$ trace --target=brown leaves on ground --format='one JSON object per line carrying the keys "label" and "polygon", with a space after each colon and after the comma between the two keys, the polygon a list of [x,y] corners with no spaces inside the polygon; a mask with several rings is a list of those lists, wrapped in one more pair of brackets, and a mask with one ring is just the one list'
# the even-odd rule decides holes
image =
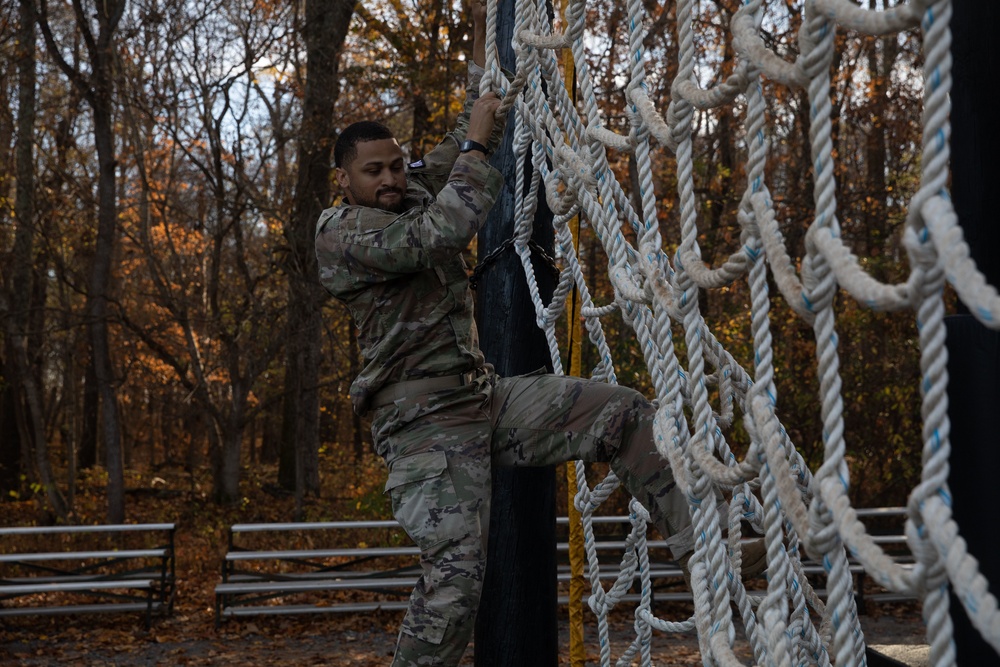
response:
{"label": "brown leaves on ground", "polygon": [[[274,478],[274,471],[258,465],[244,484],[245,497],[239,507],[220,507],[210,502],[206,480],[179,479],[165,490],[170,492],[129,494],[128,522],[176,522],[177,593],[173,616],[154,619],[151,629],[145,629],[142,614],[115,614],[0,618],[0,663],[33,666],[66,665],[71,667],[181,665],[311,666],[375,667],[389,664],[402,611],[355,614],[328,613],[298,616],[268,615],[227,621],[215,629],[214,588],[221,579],[221,567],[227,548],[227,527],[234,523],[293,520],[294,498],[275,494],[265,480]],[[303,516],[308,521],[386,518],[385,508],[379,508],[384,480],[379,461],[371,461],[357,467],[343,466],[339,476],[328,475],[321,498],[307,499]],[[890,642],[919,643],[923,634],[914,605],[885,605],[874,636]],[[678,667],[702,664],[696,637],[653,634],[653,663],[661,667]],[[78,490],[77,523],[102,523],[102,487],[96,484]],[[37,524],[38,510],[32,501],[2,504],[5,525]],[[633,636],[632,620],[624,610],[613,617],[612,656],[620,656]],[[599,664],[600,656],[594,619],[588,612],[585,633],[587,665]],[[568,633],[565,620],[560,620],[560,664],[568,664]],[[690,609],[663,610],[673,620],[684,618]],[[370,538],[361,533],[342,537],[355,543]],[[470,645],[462,666],[473,665],[473,650]],[[749,658],[749,647],[743,644],[742,654]],[[869,614],[884,607],[870,605]],[[294,544],[272,545],[290,549]],[[142,479],[131,480],[141,488]]]}
{"label": "brown leaves on ground", "polygon": [[262,666],[323,665],[380,666],[388,663],[399,614],[374,614],[361,617],[334,615],[290,619],[271,616],[248,622],[230,622],[215,632],[211,612],[193,615],[182,613],[155,622],[150,630],[145,629],[140,618],[133,615],[108,615],[67,618],[19,618],[12,623],[5,622],[0,634],[0,664],[85,666],[104,665],[258,665]]}
{"label": "brown leaves on ground", "polygon": [[[177,527],[175,538],[177,595],[172,616],[155,618],[147,631],[142,613],[59,616],[29,616],[0,619],[0,664],[39,665],[349,665],[363,667],[387,664],[402,613],[384,612],[363,615],[325,614],[292,617],[262,616],[248,621],[232,620],[215,629],[214,586],[221,581],[222,562],[228,546],[228,526],[235,523],[292,521],[295,514],[294,497],[276,493],[267,480],[276,478],[274,469],[261,465],[249,471],[243,486],[245,495],[238,507],[220,507],[210,500],[209,481],[178,474],[173,480],[161,471],[155,485],[135,474],[128,483],[136,490],[128,495],[128,523],[174,522]],[[374,518],[384,482],[381,462],[374,458],[343,467],[339,474],[327,476],[321,498],[307,498],[303,508],[304,520],[312,521]],[[77,496],[75,522],[82,524],[103,523],[104,506],[101,474],[83,476]],[[4,525],[32,525],[46,522],[34,501],[2,503]],[[19,545],[18,550],[31,550],[32,545]]]}
{"label": "brown leaves on ground", "polygon": [[[383,667],[390,662],[401,612],[290,618],[268,616],[250,621],[229,621],[216,633],[209,612],[195,616],[177,613],[173,617],[156,622],[148,632],[139,618],[126,615],[91,616],[68,619],[19,619],[0,630],[0,664],[15,664],[27,667],[62,665],[73,667],[93,667],[97,665],[159,666],[174,665],[200,666],[211,665],[298,666],[325,665],[351,667]],[[654,663],[661,667],[685,667],[702,664],[695,637],[659,637],[653,639]],[[628,644],[631,624],[626,617],[617,618],[611,654],[619,657]],[[592,626],[588,628],[587,665],[599,664],[600,654]],[[561,621],[560,664],[570,663],[565,623]],[[472,667],[474,660],[474,646],[469,646],[461,667]]]}

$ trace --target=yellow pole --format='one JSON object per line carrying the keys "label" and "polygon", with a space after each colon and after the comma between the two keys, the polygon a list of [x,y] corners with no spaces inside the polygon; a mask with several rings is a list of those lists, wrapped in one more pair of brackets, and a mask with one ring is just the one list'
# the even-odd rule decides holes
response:
{"label": "yellow pole", "polygon": [[[582,598],[587,586],[583,574],[583,565],[585,557],[583,528],[581,515],[574,503],[578,487],[576,477],[576,462],[571,461],[566,464],[568,498],[570,579],[569,608],[570,667],[585,667],[586,653],[584,645],[583,612]],[[580,339],[582,331],[579,314],[580,309],[578,292],[575,288],[568,298],[571,302],[567,308],[571,319],[569,323],[570,351],[570,375],[580,375],[581,353]],[[578,244],[579,218],[574,218],[571,222],[575,243]]]}
{"label": "yellow pole", "polygon": [[[571,461],[566,465],[568,497],[570,578],[569,609],[570,667],[584,667],[587,658],[584,644],[582,596],[587,587],[583,574],[583,565],[585,557],[583,529],[581,516],[574,503],[578,488],[576,478],[576,463]],[[576,377],[582,374],[582,356],[581,352],[582,330],[580,312],[580,296],[575,286],[567,299],[569,350],[569,374]],[[576,82],[575,65],[571,49],[566,49],[564,53],[565,59],[566,85],[575,104],[576,98]],[[580,221],[578,215],[569,222],[575,248],[579,250]],[[563,0],[562,9],[564,17],[567,0]]]}

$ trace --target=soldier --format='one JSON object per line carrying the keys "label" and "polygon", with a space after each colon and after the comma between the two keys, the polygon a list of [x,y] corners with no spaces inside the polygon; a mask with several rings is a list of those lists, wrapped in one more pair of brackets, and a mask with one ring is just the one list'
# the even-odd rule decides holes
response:
{"label": "soldier", "polygon": [[359,122],[344,129],[335,146],[336,175],[348,202],[323,212],[317,225],[316,248],[322,285],[349,308],[357,324],[365,366],[350,389],[355,411],[372,414],[373,445],[389,469],[387,488],[395,516],[421,550],[421,572],[399,634],[393,665],[457,665],[473,632],[486,561],[492,465],[548,465],[569,460],[608,461],[628,490],[644,504],[676,557],[685,561],[693,548],[689,512],[667,465],[653,445],[653,407],[640,393],[624,387],[547,374],[498,378],[479,349],[463,252],[485,221],[503,182],[500,174],[485,159],[499,144],[504,122],[493,119],[500,100],[492,93],[477,97],[485,58],[485,7],[473,3],[475,40],[465,106],[454,130],[422,160],[405,166],[402,151],[390,131],[378,122]]}

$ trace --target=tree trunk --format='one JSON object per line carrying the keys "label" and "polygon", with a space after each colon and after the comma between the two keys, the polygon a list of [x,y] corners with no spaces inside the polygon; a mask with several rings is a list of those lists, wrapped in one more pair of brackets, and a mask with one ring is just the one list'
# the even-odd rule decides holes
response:
{"label": "tree trunk", "polygon": [[78,400],[78,368],[70,352],[73,347],[66,345],[64,359],[64,370],[62,382],[63,403],[65,410],[63,425],[61,429],[64,445],[67,464],[67,499],[70,509],[74,506],[76,491],[78,467],[76,444]]}
{"label": "tree trunk", "polygon": [[20,49],[18,55],[19,86],[18,129],[16,147],[17,183],[15,197],[15,214],[17,219],[12,260],[13,266],[10,288],[10,314],[7,320],[8,349],[13,370],[12,385],[15,392],[15,406],[19,414],[17,420],[20,440],[32,451],[38,482],[43,486],[52,511],[63,520],[68,514],[68,507],[54,480],[49,462],[43,415],[43,392],[29,356],[30,314],[32,307],[32,260],[34,253],[34,231],[35,219],[33,144],[34,138],[36,69],[34,12],[29,0],[21,0],[19,35]]}
{"label": "tree trunk", "polygon": [[248,427],[247,439],[249,446],[249,460],[251,465],[255,465],[258,461],[257,436],[257,419],[255,418],[249,422]]}
{"label": "tree trunk", "polygon": [[162,449],[161,454],[163,467],[170,466],[173,462],[174,429],[173,426],[174,421],[177,417],[177,413],[172,394],[166,394],[164,397],[164,403],[161,410],[160,419],[158,426],[162,443]]}
{"label": "tree trunk", "polygon": [[[93,261],[89,278],[86,312],[97,389],[102,409],[102,431],[108,478],[108,520],[111,524],[124,522],[124,496],[119,417],[112,360],[108,338],[108,293],[110,288],[113,254],[117,233],[117,206],[113,77],[114,37],[127,0],[104,0],[91,10],[78,7],[76,28],[82,35],[87,48],[89,66],[87,74],[77,61],[72,64],[66,61],[49,24],[46,3],[42,1],[37,19],[51,57],[79,92],[86,98],[93,113],[94,138],[99,170],[98,185],[98,228]],[[88,13],[94,14],[99,30],[97,36],[93,33]]]}
{"label": "tree trunk", "polygon": [[[861,244],[858,251],[863,257],[882,256],[884,241],[890,233],[887,217],[886,165],[887,159],[887,132],[889,121],[885,113],[888,107],[886,96],[891,58],[895,60],[895,53],[892,47],[895,41],[894,37],[876,40],[869,52],[867,61],[869,78],[872,83],[872,92],[869,101],[872,111],[867,120],[872,126],[864,137],[866,170],[865,177],[867,188],[870,193],[865,206],[865,226],[858,234]],[[883,281],[887,278],[880,262],[875,262],[873,267],[876,276]]]}
{"label": "tree trunk", "polygon": [[354,10],[352,0],[306,0],[302,31],[306,45],[307,71],[303,103],[303,117],[298,150],[298,173],[293,216],[284,230],[290,245],[288,329],[286,356],[285,403],[279,483],[286,488],[296,487],[297,493],[318,493],[319,402],[318,398],[319,366],[322,337],[321,306],[326,296],[319,284],[314,245],[314,224],[330,200],[331,153],[335,134],[333,119],[334,106],[339,93],[339,59]]}
{"label": "tree trunk", "polygon": [[123,469],[119,414],[109,340],[108,323],[108,293],[110,288],[113,255],[117,232],[116,163],[114,152],[114,134],[112,114],[112,94],[110,80],[110,52],[95,62],[95,75],[103,73],[103,80],[95,95],[94,111],[95,141],[99,164],[98,199],[98,231],[93,264],[90,277],[87,311],[95,371],[102,410],[101,431],[105,454],[105,464],[108,477],[108,502],[107,521],[112,524],[123,523],[125,518]]}
{"label": "tree trunk", "polygon": [[278,450],[279,434],[276,433],[277,427],[273,411],[269,409],[265,412],[260,457],[262,463],[268,464],[276,462],[279,454]]}
{"label": "tree trunk", "polygon": [[83,402],[79,440],[78,465],[80,469],[86,469],[95,466],[98,461],[98,448],[97,443],[99,420],[99,396],[96,375],[92,355],[86,362],[83,386]]}
{"label": "tree trunk", "polygon": [[183,465],[185,472],[189,473],[193,483],[195,472],[202,466],[204,448],[203,444],[206,438],[209,443],[208,450],[212,458],[216,454],[218,438],[212,420],[203,412],[197,410],[196,406],[188,405],[184,407],[183,426],[183,432],[188,434],[188,441],[183,460]]}
{"label": "tree trunk", "polygon": [[17,423],[17,398],[10,381],[15,372],[9,359],[9,350],[4,358],[0,358],[0,365],[3,375],[3,381],[0,385],[0,435],[0,470],[0,500],[6,500],[19,495],[21,490],[20,477],[22,470],[21,452],[22,444]]}
{"label": "tree trunk", "polygon": [[425,145],[429,143],[427,139],[431,132],[430,111],[426,98],[423,94],[416,94],[412,101],[413,105],[412,118],[412,129],[411,154],[413,159],[417,160],[422,159],[425,153]]}
{"label": "tree trunk", "polygon": [[214,482],[214,494],[216,502],[223,504],[236,504],[241,497],[240,489],[242,441],[247,415],[247,402],[250,384],[238,375],[238,359],[234,358],[230,363],[230,371],[232,399],[230,412],[217,420],[216,429],[221,438],[221,448],[214,459],[216,463]]}
{"label": "tree trunk", "polygon": [[[298,430],[297,414],[299,402],[298,385],[297,380],[299,373],[294,353],[294,339],[289,335],[286,353],[286,366],[282,407],[282,416],[278,457],[278,483],[280,487],[291,492],[296,490],[296,464],[298,453],[296,441]],[[289,321],[293,315],[292,311],[297,308],[292,299],[289,304]]]}
{"label": "tree trunk", "polygon": [[[279,482],[282,487],[301,493],[318,493],[319,401],[318,393],[320,353],[322,340],[322,325],[319,309],[323,299],[317,290],[317,285],[308,283],[304,275],[289,274],[290,289],[286,362],[285,391],[283,406],[282,445],[279,469]],[[315,252],[309,249],[310,265],[315,269]],[[309,312],[302,305],[308,301],[314,305]]]}
{"label": "tree trunk", "polygon": [[215,502],[224,505],[232,505],[239,501],[240,497],[239,483],[240,479],[240,458],[242,439],[242,429],[231,415],[223,426],[221,436],[221,447],[217,459],[217,467],[214,485],[214,494]]}

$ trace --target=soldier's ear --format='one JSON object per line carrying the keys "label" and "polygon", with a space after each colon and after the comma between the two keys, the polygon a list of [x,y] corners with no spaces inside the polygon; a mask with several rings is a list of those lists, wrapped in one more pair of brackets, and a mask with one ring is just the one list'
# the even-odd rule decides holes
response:
{"label": "soldier's ear", "polygon": [[349,176],[345,168],[339,167],[338,166],[335,170],[335,174],[339,185],[345,192],[349,189],[350,185],[350,181]]}

